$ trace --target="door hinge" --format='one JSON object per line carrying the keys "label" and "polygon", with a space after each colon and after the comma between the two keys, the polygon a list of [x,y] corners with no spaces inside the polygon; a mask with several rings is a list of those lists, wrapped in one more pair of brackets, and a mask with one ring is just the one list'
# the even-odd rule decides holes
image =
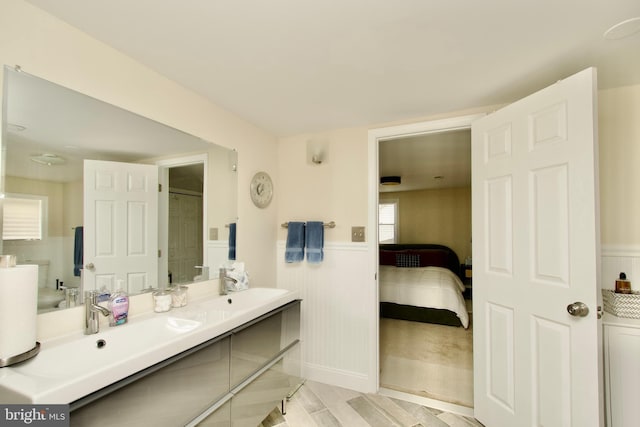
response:
{"label": "door hinge", "polygon": [[162,192],[162,185],[160,182],[158,185],[158,192]]}
{"label": "door hinge", "polygon": [[161,251],[159,248],[158,253],[158,258],[161,258]]}

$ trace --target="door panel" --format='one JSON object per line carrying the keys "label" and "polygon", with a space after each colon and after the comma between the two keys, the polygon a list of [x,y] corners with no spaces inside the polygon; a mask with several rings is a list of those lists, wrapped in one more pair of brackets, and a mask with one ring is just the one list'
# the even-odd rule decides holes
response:
{"label": "door panel", "polygon": [[92,264],[93,268],[85,268],[83,272],[84,285],[86,289],[101,289],[115,290],[117,279],[124,280],[127,292],[138,293],[142,290],[157,285],[157,259],[158,173],[157,166],[114,162],[86,160],[84,164],[84,254],[85,266]]}
{"label": "door panel", "polygon": [[[474,122],[472,128],[472,205],[474,273],[474,415],[486,425],[494,427],[523,425],[542,426],[594,426],[602,424],[602,404],[599,392],[601,381],[601,338],[596,313],[599,302],[599,229],[597,186],[597,146],[595,136],[595,69],[588,69]],[[577,301],[585,303],[591,311],[586,317],[570,316],[566,306]]]}

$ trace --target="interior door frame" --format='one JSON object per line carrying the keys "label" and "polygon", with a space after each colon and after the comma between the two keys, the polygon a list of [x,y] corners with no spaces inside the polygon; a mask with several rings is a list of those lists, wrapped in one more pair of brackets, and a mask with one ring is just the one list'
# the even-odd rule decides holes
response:
{"label": "interior door frame", "polygon": [[[379,335],[379,302],[378,269],[379,258],[378,243],[379,164],[379,142],[403,138],[436,132],[442,132],[466,129],[471,129],[472,122],[486,115],[486,112],[468,115],[425,121],[409,124],[373,129],[368,132],[369,206],[368,218],[369,218],[367,238],[370,261],[370,277],[374,280],[375,298],[375,305],[370,322],[370,341],[372,345],[369,363],[369,389],[373,392],[380,392],[379,370],[380,366],[379,354],[380,350]],[[459,412],[460,406],[441,402],[436,409]],[[472,415],[472,413],[463,415]]]}
{"label": "interior door frame", "polygon": [[208,247],[207,243],[208,233],[208,213],[207,208],[208,202],[208,154],[205,153],[188,156],[161,160],[155,162],[159,169],[159,182],[162,186],[162,192],[159,193],[158,214],[158,245],[162,255],[159,260],[158,265],[159,272],[158,279],[161,285],[167,286],[168,279],[159,273],[163,271],[167,271],[168,265],[168,225],[169,207],[168,198],[169,192],[168,177],[169,169],[176,167],[185,166],[202,163],[204,166],[203,170],[202,213],[203,265],[207,265],[208,259]]}

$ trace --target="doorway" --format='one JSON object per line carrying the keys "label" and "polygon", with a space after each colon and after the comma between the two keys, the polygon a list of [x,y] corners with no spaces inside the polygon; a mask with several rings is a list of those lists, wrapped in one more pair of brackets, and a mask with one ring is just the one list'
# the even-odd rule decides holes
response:
{"label": "doorway", "polygon": [[207,225],[207,203],[208,157],[206,153],[196,155],[158,161],[160,190],[159,205],[159,272],[159,287],[166,287],[172,284],[188,282],[193,282],[195,277],[202,274],[202,270],[195,267],[206,265],[208,261],[207,244],[205,246]]}
{"label": "doorway", "polygon": [[[383,176],[396,175],[393,170],[387,168],[386,160],[398,155],[403,144],[412,145],[426,143],[422,139],[437,135],[454,145],[453,136],[466,134],[468,151],[466,156],[470,157],[470,123],[480,116],[474,116],[427,122],[376,130],[370,133],[370,147],[376,158],[375,177],[371,177],[371,195],[375,198],[377,207],[386,200],[397,200],[399,225],[395,243],[421,244],[434,243],[455,247],[454,251],[459,259],[459,268],[454,272],[468,287],[468,294],[464,304],[468,311],[472,311],[471,296],[471,277],[465,278],[465,263],[471,268],[470,191],[470,178],[466,178],[468,183],[467,188],[463,190],[464,184],[456,183],[459,178],[458,173],[453,173],[452,165],[460,162],[452,150],[447,151],[449,159],[435,162],[441,167],[449,167],[447,174],[424,166],[419,174],[432,181],[432,189],[420,188],[416,171],[407,171],[396,191],[380,191],[378,184]],[[378,389],[381,393],[423,403],[439,409],[450,410],[467,415],[473,415],[473,392],[472,319],[469,328],[447,326],[409,320],[378,317],[378,351]],[[452,216],[443,209],[434,209],[434,203],[423,200],[421,207],[416,200],[440,197],[447,192],[451,200],[452,193],[465,193],[466,200],[465,226],[428,227],[436,216]],[[377,232],[371,250],[377,254],[376,277],[380,277],[379,238]],[[376,221],[371,228],[378,230],[377,218],[380,212],[371,212]],[[434,379],[434,373],[446,373],[439,378]],[[417,223],[416,217],[423,217],[422,223]],[[467,391],[461,394],[460,385]],[[434,217],[424,221],[425,215]],[[467,365],[465,369],[459,369],[461,364]],[[465,173],[470,176],[470,165]],[[439,188],[449,185],[450,189]],[[467,394],[461,401],[460,396]]]}
{"label": "doorway", "polygon": [[[471,129],[454,129],[379,141],[380,209],[379,243],[381,252],[379,274],[381,312],[380,323],[380,387],[468,407],[473,407],[473,353],[471,223]],[[443,266],[435,254],[447,254],[455,260]],[[411,263],[405,263],[402,257],[411,256]],[[441,275],[443,268],[448,275]]]}
{"label": "doorway", "polygon": [[169,191],[168,266],[169,284],[191,283],[202,271],[197,266],[203,266],[203,181],[204,167],[202,163],[169,168]]}

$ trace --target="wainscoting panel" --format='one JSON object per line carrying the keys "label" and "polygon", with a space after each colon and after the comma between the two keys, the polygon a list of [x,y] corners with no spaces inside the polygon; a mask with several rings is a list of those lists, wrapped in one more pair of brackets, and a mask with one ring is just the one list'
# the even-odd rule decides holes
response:
{"label": "wainscoting panel", "polygon": [[298,291],[302,299],[301,323],[303,372],[305,378],[365,392],[371,391],[371,385],[375,379],[370,378],[370,373],[376,370],[371,365],[371,352],[376,352],[375,343],[376,326],[371,323],[371,314],[377,304],[374,277],[370,277],[370,256],[366,243],[325,243],[323,263],[310,265],[306,260],[299,263],[286,263],[284,259],[285,242],[279,241],[277,245],[277,263],[278,287]]}
{"label": "wainscoting panel", "polygon": [[603,246],[601,252],[602,252],[601,261],[601,285],[602,289],[615,289],[615,281],[619,276],[619,272],[625,272],[627,279],[631,281],[631,286],[633,291],[640,291],[640,247],[636,246]]}

